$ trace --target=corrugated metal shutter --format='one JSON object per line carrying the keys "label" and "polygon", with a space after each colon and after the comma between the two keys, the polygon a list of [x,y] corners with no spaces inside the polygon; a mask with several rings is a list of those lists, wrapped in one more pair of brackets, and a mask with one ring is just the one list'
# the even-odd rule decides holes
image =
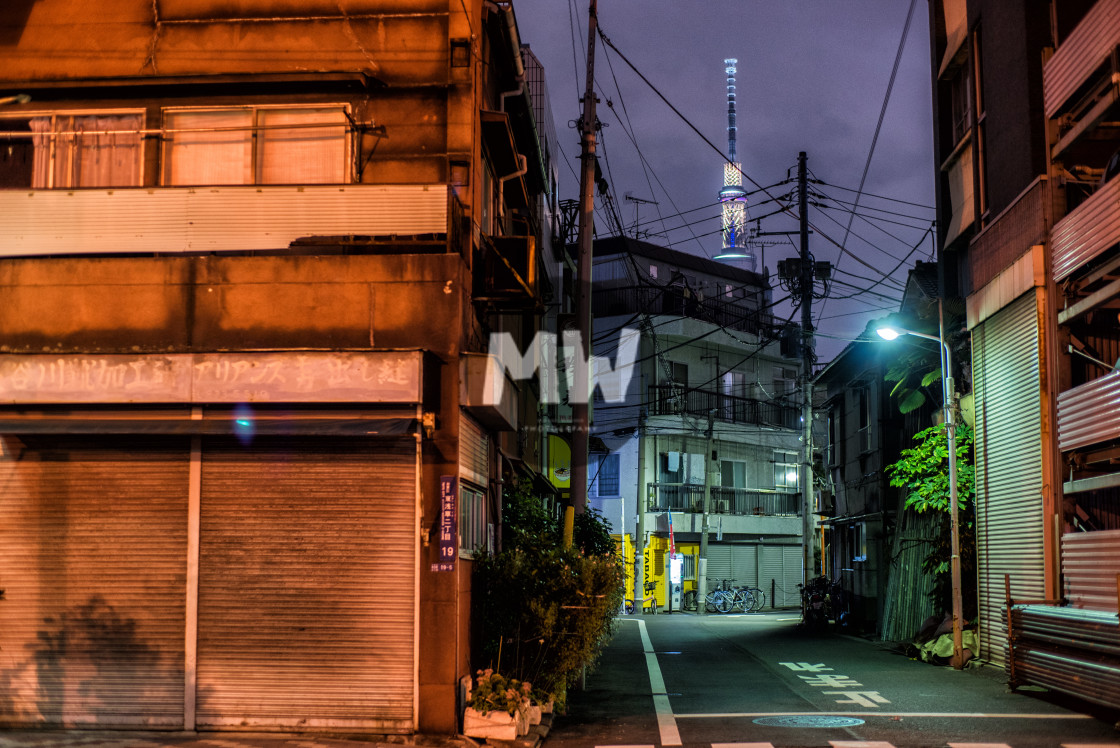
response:
{"label": "corrugated metal shutter", "polygon": [[731,578],[735,579],[737,584],[741,586],[755,586],[758,577],[757,570],[757,545],[737,545],[731,547]]}
{"label": "corrugated metal shutter", "polygon": [[1038,339],[1034,293],[1028,293],[973,329],[973,368],[976,399],[976,524],[981,657],[998,664],[1005,663],[1006,626],[1004,574],[1010,574],[1012,595],[1026,599],[1044,599],[1043,531],[1038,350]]}
{"label": "corrugated metal shutter", "polygon": [[0,722],[31,726],[116,726],[183,727],[184,704],[185,574],[189,447],[188,440],[148,436],[142,440],[101,436],[85,439],[66,436],[0,440],[0,586],[6,590],[0,611]]}
{"label": "corrugated metal shutter", "polygon": [[780,583],[776,595],[778,599],[777,604],[783,606],[800,606],[800,593],[797,585],[802,583],[804,563],[803,551],[801,545],[786,545],[781,547],[783,558],[783,569],[784,585]]}
{"label": "corrugated metal shutter", "polygon": [[719,545],[711,544],[708,548],[706,579],[708,580],[708,590],[714,589],[723,579],[732,579],[732,566],[731,547],[727,545]]}
{"label": "corrugated metal shutter", "polygon": [[484,488],[489,485],[489,450],[490,442],[487,434],[480,425],[465,413],[460,412],[460,476]]}
{"label": "corrugated metal shutter", "polygon": [[416,531],[416,448],[414,440],[384,441],[326,438],[259,438],[250,446],[233,439],[208,439],[203,442],[198,643],[198,725],[214,727],[325,727],[400,732],[415,730],[416,666],[415,657],[417,536]]}

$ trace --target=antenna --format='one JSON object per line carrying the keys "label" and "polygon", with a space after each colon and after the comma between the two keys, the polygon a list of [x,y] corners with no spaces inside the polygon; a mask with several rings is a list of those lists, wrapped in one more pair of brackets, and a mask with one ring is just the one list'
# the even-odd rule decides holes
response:
{"label": "antenna", "polygon": [[649,232],[639,232],[638,227],[640,224],[638,210],[641,204],[659,205],[658,201],[650,199],[645,199],[632,196],[632,193],[626,192],[624,195],[624,201],[635,203],[635,212],[634,235],[634,239],[640,239],[643,234],[648,236]]}
{"label": "antenna", "polygon": [[753,248],[749,244],[746,226],[746,192],[742,186],[742,169],[737,157],[736,84],[737,58],[729,58],[724,60],[727,85],[728,113],[728,162],[724,164],[724,185],[719,194],[719,199],[722,204],[722,229],[723,247],[716,259],[733,259],[744,260],[752,271],[756,270],[757,261]]}

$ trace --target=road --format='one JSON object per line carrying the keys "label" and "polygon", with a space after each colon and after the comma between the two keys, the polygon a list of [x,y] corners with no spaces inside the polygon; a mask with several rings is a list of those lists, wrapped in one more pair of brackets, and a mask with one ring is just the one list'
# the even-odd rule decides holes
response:
{"label": "road", "polygon": [[568,714],[556,718],[544,748],[588,748],[592,746],[714,746],[871,748],[967,745],[971,748],[1084,746],[1120,748],[1120,735],[1110,714],[1088,715],[1089,706],[1035,690],[1008,691],[1003,671],[992,666],[961,671],[911,660],[880,643],[832,633],[810,634],[800,630],[796,611],[740,615],[651,615],[622,617],[597,669],[588,675],[586,689],[571,692]]}

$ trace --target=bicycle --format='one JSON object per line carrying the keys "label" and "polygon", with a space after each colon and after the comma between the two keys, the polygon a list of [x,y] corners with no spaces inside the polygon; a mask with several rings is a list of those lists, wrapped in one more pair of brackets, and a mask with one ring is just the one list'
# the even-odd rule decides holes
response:
{"label": "bicycle", "polygon": [[[647,607],[652,607],[652,614],[657,614],[657,605],[656,596],[654,592],[656,588],[656,583],[644,583],[644,591],[648,594],[642,600],[642,613],[644,614]],[[627,615],[633,614],[636,608],[634,599],[624,599],[624,610]]]}

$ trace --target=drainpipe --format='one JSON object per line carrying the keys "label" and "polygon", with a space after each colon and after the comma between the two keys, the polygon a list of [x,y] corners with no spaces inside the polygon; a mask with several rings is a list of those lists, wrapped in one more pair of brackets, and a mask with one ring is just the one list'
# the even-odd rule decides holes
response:
{"label": "drainpipe", "polygon": [[526,156],[518,154],[518,158],[521,166],[518,170],[505,176],[499,177],[498,182],[498,205],[503,214],[505,213],[504,204],[504,186],[505,182],[511,179],[525,175],[528,171],[527,160]]}

